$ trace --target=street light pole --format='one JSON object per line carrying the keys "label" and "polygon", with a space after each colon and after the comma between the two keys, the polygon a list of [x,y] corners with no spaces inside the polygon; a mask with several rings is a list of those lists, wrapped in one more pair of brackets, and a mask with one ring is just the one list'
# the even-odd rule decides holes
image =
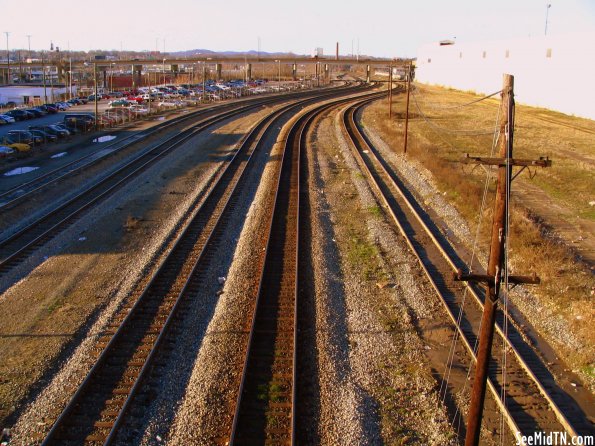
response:
{"label": "street light pole", "polygon": [[[29,63],[31,63],[31,43],[30,45],[32,35],[28,35],[26,36],[28,39],[28,55]],[[32,70],[30,65],[29,67],[29,82],[33,81],[32,80]]]}
{"label": "street light pole", "polygon": [[203,103],[206,102],[206,62],[205,60],[203,67],[203,77],[202,81],[203,81],[202,100]]}
{"label": "street light pole", "polygon": [[7,84],[11,84],[10,69],[10,63],[9,44],[9,36],[10,32],[4,32],[6,36],[7,59]]}
{"label": "street light pole", "polygon": [[545,29],[545,36],[547,36],[548,19],[549,11],[551,4],[548,3],[546,6],[546,12]]}
{"label": "street light pole", "polygon": [[95,120],[95,131],[99,130],[98,129],[98,99],[97,72],[97,64],[95,61],[93,65],[94,69],[94,98],[95,116],[94,114]]}
{"label": "street light pole", "polygon": [[72,99],[73,95],[72,94],[72,85],[73,87],[72,80],[72,57],[70,57],[69,60],[69,99]]}
{"label": "street light pole", "polygon": [[44,54],[42,49],[42,76],[43,80],[44,96],[44,104],[47,104],[47,95],[46,76],[45,65],[44,58]]}

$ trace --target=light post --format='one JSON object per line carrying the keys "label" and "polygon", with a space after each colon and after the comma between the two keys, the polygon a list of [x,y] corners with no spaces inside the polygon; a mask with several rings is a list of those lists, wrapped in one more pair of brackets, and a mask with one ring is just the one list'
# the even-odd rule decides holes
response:
{"label": "light post", "polygon": [[94,114],[95,120],[95,131],[99,130],[98,129],[98,96],[97,75],[97,64],[95,61],[93,65],[94,73],[94,100],[95,116]]}
{"label": "light post", "polygon": [[281,70],[280,65],[281,63],[280,58],[279,60],[275,60],[275,62],[278,62],[278,90],[280,93],[281,89],[280,84]]}
{"label": "light post", "polygon": [[162,64],[163,80],[163,85],[164,87],[166,83],[165,68],[165,63],[166,59],[164,57]]}
{"label": "light post", "polygon": [[44,53],[42,49],[42,77],[43,81],[44,97],[44,104],[47,104],[47,93],[46,78],[46,74],[44,58]]}
{"label": "light post", "polygon": [[72,94],[72,85],[73,87],[72,80],[72,57],[70,57],[69,60],[69,99],[72,99],[73,95]]}
{"label": "light post", "polygon": [[549,11],[551,4],[548,3],[546,6],[546,12],[545,29],[545,36],[547,36],[548,19]]}
{"label": "light post", "polygon": [[11,84],[10,69],[10,63],[9,44],[9,36],[10,32],[4,32],[6,36],[7,59],[7,84]]}
{"label": "light post", "polygon": [[110,63],[110,92],[113,92],[113,71],[114,63]]}
{"label": "light post", "polygon": [[[26,36],[28,39],[28,55],[29,63],[31,63],[31,45],[30,43],[32,35],[28,35]],[[29,67],[29,82],[33,81],[32,80],[32,70],[30,65]]]}
{"label": "light post", "polygon": [[202,81],[203,81],[202,100],[203,103],[206,102],[206,62],[207,61],[203,62],[203,77]]}

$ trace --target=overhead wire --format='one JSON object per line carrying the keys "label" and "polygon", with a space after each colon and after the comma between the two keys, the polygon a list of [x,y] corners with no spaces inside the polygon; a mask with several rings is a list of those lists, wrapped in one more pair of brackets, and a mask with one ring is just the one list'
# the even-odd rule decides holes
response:
{"label": "overhead wire", "polygon": [[[502,89],[488,95],[483,96],[477,99],[461,104],[451,106],[435,105],[431,101],[426,101],[425,104],[430,106],[431,108],[441,110],[452,110],[466,107],[471,105],[491,98],[502,92]],[[417,85],[413,84],[415,87],[417,90]],[[419,96],[423,96],[421,93]],[[419,91],[421,92],[421,88]]]}
{"label": "overhead wire", "polygon": [[438,125],[432,122],[432,118],[428,117],[421,109],[417,100],[417,96],[414,89],[412,89],[412,94],[414,101],[416,107],[420,115],[427,124],[440,131],[449,134],[461,135],[470,136],[477,136],[488,135],[493,134],[493,130],[489,129],[473,130],[455,129],[451,129],[444,127]]}

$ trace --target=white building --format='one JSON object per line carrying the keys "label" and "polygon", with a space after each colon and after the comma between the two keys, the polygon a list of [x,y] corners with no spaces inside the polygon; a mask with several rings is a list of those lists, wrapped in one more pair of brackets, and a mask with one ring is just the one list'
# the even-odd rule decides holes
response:
{"label": "white building", "polygon": [[526,38],[479,42],[438,42],[425,45],[418,49],[416,68],[416,81],[486,94],[497,91],[501,88],[503,72],[514,75],[516,102],[542,107],[595,120],[595,89],[592,84],[595,77],[595,52],[593,48],[595,41],[595,33],[580,33],[568,35]]}
{"label": "white building", "polygon": [[[52,86],[48,83],[45,88],[39,85],[13,85],[0,87],[0,103],[14,102],[18,105],[25,104],[34,104],[38,105],[44,103],[47,95],[47,102],[52,102],[69,97],[69,87],[62,84]],[[72,90],[73,97],[77,95],[77,88],[73,85]]]}

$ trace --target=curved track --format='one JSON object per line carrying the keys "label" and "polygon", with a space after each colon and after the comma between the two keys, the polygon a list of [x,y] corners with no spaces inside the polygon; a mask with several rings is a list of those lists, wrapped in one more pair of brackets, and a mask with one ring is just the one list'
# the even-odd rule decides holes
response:
{"label": "curved track", "polygon": [[[329,109],[356,99],[348,97],[314,108],[297,119],[288,132],[279,173],[274,205],[271,214],[262,271],[258,287],[258,293],[252,316],[248,341],[229,444],[234,445],[245,445],[262,444],[281,445],[294,444],[296,440],[295,416],[296,406],[297,317],[299,277],[298,272],[300,220],[300,155],[305,149],[307,131],[315,118]],[[385,96],[385,92],[368,94],[373,97]]]}
{"label": "curved track", "polygon": [[[43,444],[79,444],[85,442],[108,444],[112,442],[135,400],[160,344],[182,313],[181,307],[196,297],[195,289],[203,279],[202,271],[211,256],[227,220],[226,215],[233,211],[234,202],[255,150],[260,146],[261,135],[274,128],[278,118],[288,111],[321,99],[315,98],[288,105],[273,113],[261,121],[247,136],[179,237],[168,255],[144,289],[140,290],[133,306],[124,310],[111,325],[111,329],[105,332],[97,345],[98,359],[81,385],[54,424]],[[334,91],[333,95],[346,94]]]}
{"label": "curved track", "polygon": [[[367,176],[374,191],[386,211],[398,227],[421,266],[435,291],[440,298],[462,341],[472,358],[476,360],[474,351],[483,304],[483,293],[470,284],[466,284],[466,291],[453,278],[453,273],[465,265],[403,183],[367,138],[357,122],[356,114],[370,101],[366,100],[347,108],[342,115],[344,130],[351,140],[358,163]],[[553,432],[566,432],[570,435],[593,433],[593,427],[574,400],[557,386],[554,379],[535,353],[516,330],[511,319],[505,324],[505,315],[500,311],[497,318],[497,332],[499,336],[494,346],[493,363],[490,367],[488,386],[513,433],[531,434],[538,431]],[[507,355],[507,375],[505,400],[501,400],[501,393],[503,389],[501,355],[503,345],[514,354]],[[458,317],[466,292],[473,296],[473,304],[465,304],[462,319]],[[502,329],[507,324],[507,337]]]}
{"label": "curved track", "polygon": [[294,98],[305,97],[316,94],[316,92],[308,91],[262,98],[254,98],[202,109],[174,118],[166,122],[118,140],[112,143],[101,146],[101,152],[110,151],[108,155],[98,157],[95,152],[85,156],[52,170],[29,181],[24,182],[5,191],[0,194],[0,209],[9,209],[26,200],[35,193],[64,179],[78,173],[104,159],[142,141],[143,139],[168,129],[176,130],[178,126],[198,117],[208,116],[232,109],[240,110],[251,105],[257,105],[261,106]]}
{"label": "curved track", "polygon": [[[11,235],[0,241],[0,274],[4,273],[19,264],[39,247],[58,234],[62,229],[71,224],[93,205],[111,194],[132,179],[198,133],[215,124],[272,102],[285,101],[288,97],[277,97],[259,101],[211,116],[199,122],[153,147],[141,153],[85,190],[72,197],[49,212]],[[336,94],[345,91],[346,86],[326,94]]]}

